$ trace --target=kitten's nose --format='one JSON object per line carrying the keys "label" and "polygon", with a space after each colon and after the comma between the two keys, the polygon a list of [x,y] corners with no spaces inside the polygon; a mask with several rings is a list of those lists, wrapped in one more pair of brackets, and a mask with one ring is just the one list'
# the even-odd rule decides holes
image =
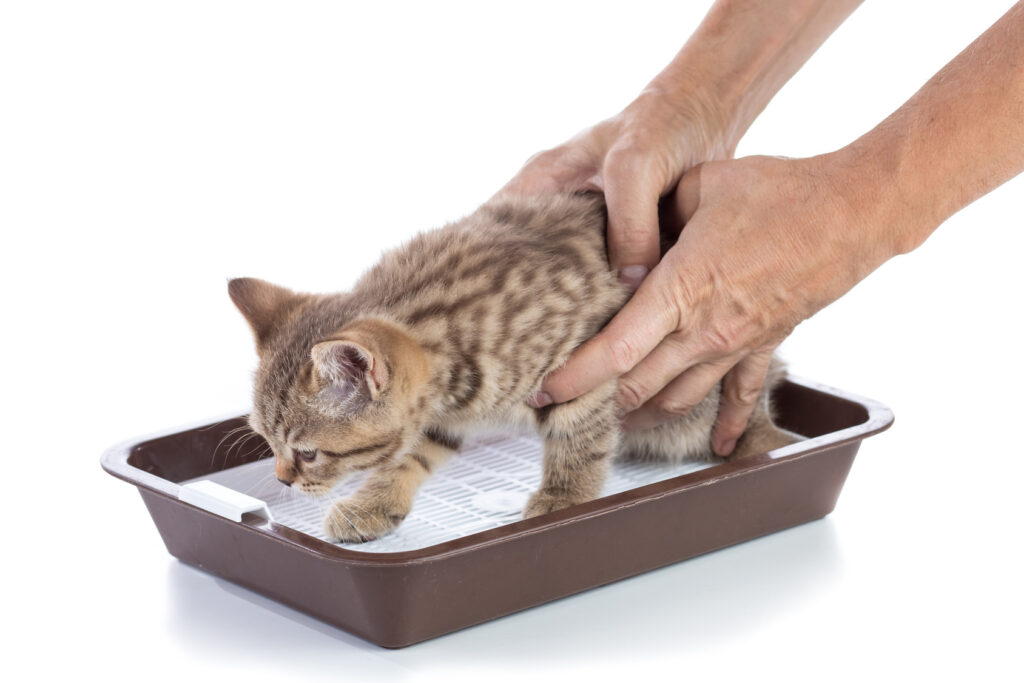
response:
{"label": "kitten's nose", "polygon": [[291,481],[288,481],[279,477],[278,476],[278,481],[288,487],[291,487],[292,483]]}

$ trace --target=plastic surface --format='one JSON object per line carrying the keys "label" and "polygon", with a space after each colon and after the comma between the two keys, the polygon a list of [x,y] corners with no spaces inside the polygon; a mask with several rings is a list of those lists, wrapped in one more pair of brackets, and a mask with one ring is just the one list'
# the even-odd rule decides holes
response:
{"label": "plastic surface", "polygon": [[780,426],[807,437],[804,441],[772,452],[695,471],[529,520],[521,520],[421,548],[396,552],[364,552],[341,547],[249,513],[237,523],[177,499],[181,483],[269,456],[265,443],[250,449],[230,449],[223,436],[244,422],[241,417],[125,444],[105,453],[102,465],[108,472],[137,486],[170,553],[183,561],[257,591],[385,647],[401,647],[749,539],[823,517],[832,511],[861,440],[890,426],[893,414],[880,404],[792,378],[775,391]]}

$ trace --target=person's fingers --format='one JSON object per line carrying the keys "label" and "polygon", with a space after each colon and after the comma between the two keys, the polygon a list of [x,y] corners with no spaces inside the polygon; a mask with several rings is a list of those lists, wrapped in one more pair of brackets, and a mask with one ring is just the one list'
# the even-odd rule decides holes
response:
{"label": "person's fingers", "polygon": [[712,449],[718,456],[729,456],[733,451],[737,441],[743,433],[756,404],[770,366],[774,349],[767,349],[750,354],[741,361],[725,376],[722,386],[722,395],[717,418],[712,434]]}
{"label": "person's fingers", "polygon": [[673,194],[673,214],[679,220],[680,224],[684,224],[690,220],[696,212],[699,207],[702,176],[708,165],[702,164],[691,169],[683,175]]}
{"label": "person's fingers", "polygon": [[659,232],[662,240],[669,240],[672,244],[678,239],[685,225],[691,221],[697,212],[700,198],[701,170],[704,166],[698,166],[685,174],[673,190],[662,197],[659,203]]}
{"label": "person's fingers", "polygon": [[675,420],[690,413],[708,394],[729,370],[735,359],[722,359],[717,361],[704,363],[694,366],[675,379],[637,410],[627,414],[623,419],[623,429],[630,430],[650,428],[663,423]]}
{"label": "person's fingers", "polygon": [[619,379],[616,401],[620,409],[626,414],[639,408],[662,390],[666,386],[693,366],[699,363],[678,335],[669,335],[648,355],[635,367]]}
{"label": "person's fingers", "polygon": [[635,290],[660,259],[660,240],[658,224],[658,203],[662,188],[647,162],[633,155],[613,152],[605,159],[602,176],[609,218],[607,234],[608,255],[612,269],[618,272],[622,281]]}
{"label": "person's fingers", "polygon": [[531,398],[530,405],[536,408],[573,399],[609,380],[630,371],[676,327],[679,319],[675,303],[665,299],[668,289],[660,283],[654,273],[602,331],[580,346],[563,366],[550,374],[544,381],[540,391]]}

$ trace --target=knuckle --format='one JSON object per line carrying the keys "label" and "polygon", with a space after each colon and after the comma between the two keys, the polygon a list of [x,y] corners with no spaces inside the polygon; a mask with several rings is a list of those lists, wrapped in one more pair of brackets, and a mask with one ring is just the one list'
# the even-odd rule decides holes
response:
{"label": "knuckle", "polygon": [[633,368],[639,360],[639,354],[635,347],[626,339],[618,339],[611,342],[609,346],[609,350],[611,358],[612,368],[617,374],[623,374]]}
{"label": "knuckle", "polygon": [[705,333],[705,340],[706,348],[713,354],[717,356],[727,355],[735,352],[739,347],[739,332],[735,326],[727,323],[719,322],[711,326]]}
{"label": "knuckle", "polygon": [[615,399],[617,404],[626,412],[630,412],[639,408],[643,405],[647,398],[647,394],[642,387],[632,382],[620,380]]}
{"label": "knuckle", "polygon": [[630,136],[620,140],[606,152],[603,166],[606,175],[623,179],[633,176],[646,168],[648,164],[649,151],[646,145],[634,137]]}
{"label": "knuckle", "polygon": [[732,437],[737,438],[743,433],[752,412],[752,405],[732,401],[728,396],[723,394],[723,399],[719,406],[718,412],[715,422],[715,431],[725,437]]}
{"label": "knuckle", "polygon": [[726,386],[724,391],[726,401],[733,404],[746,407],[753,406],[760,396],[761,385],[752,383],[748,384],[742,384],[737,382]]}
{"label": "knuckle", "polygon": [[617,219],[610,219],[606,238],[610,246],[622,251],[641,253],[648,251],[653,251],[654,260],[650,265],[656,265],[658,256],[660,252],[658,227],[636,219],[633,215]]}
{"label": "knuckle", "polygon": [[687,415],[693,410],[694,406],[692,403],[673,397],[667,397],[656,402],[655,407],[660,415],[666,418],[672,419],[682,417]]}

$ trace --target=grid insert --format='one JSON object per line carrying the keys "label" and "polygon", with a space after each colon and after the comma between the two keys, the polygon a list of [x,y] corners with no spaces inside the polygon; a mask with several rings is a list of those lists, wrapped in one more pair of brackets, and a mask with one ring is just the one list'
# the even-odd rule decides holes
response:
{"label": "grid insert", "polygon": [[[467,440],[461,451],[436,471],[418,492],[411,512],[395,532],[369,542],[337,544],[347,549],[365,552],[396,552],[423,548],[518,521],[529,495],[540,485],[542,442],[535,435],[492,433]],[[197,478],[211,480],[266,502],[276,523],[324,540],[323,519],[335,499],[347,496],[357,488],[365,474],[358,475],[342,483],[325,499],[312,499],[282,485],[275,479],[273,459],[269,458]],[[669,462],[615,461],[601,496],[610,495],[713,466],[711,462]]]}

